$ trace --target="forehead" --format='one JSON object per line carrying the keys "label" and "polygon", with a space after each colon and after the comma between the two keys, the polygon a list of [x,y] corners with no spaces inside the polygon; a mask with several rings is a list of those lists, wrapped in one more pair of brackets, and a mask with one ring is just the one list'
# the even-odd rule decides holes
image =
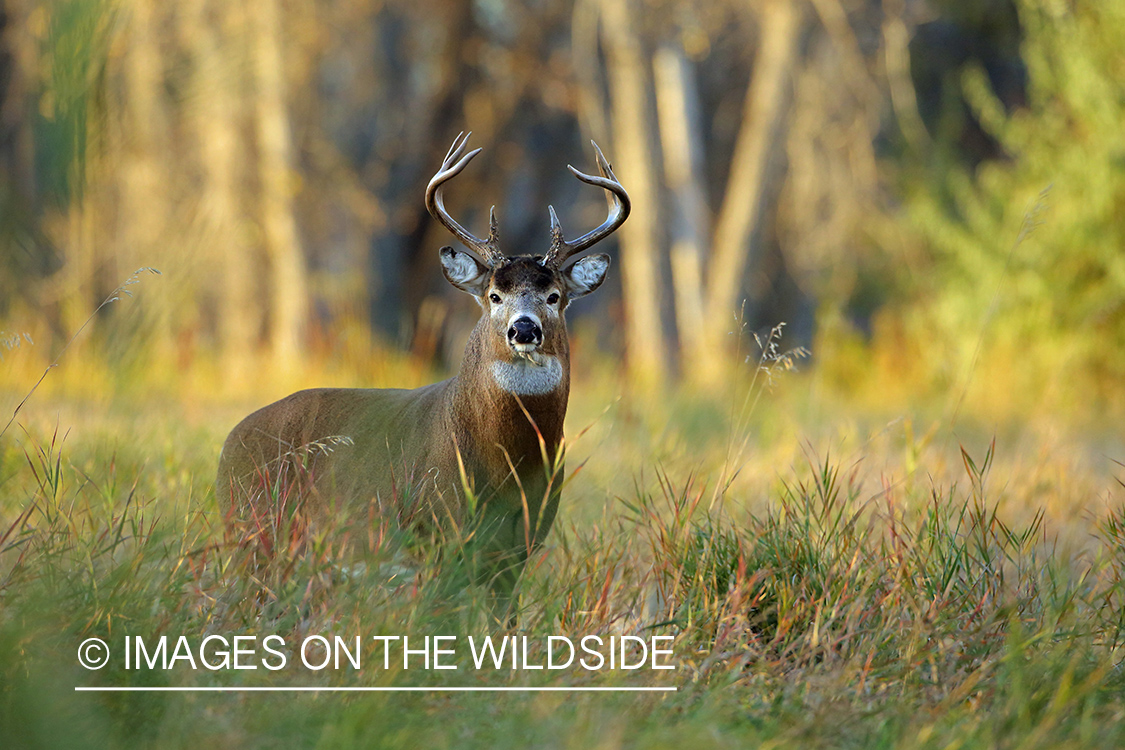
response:
{"label": "forehead", "polygon": [[492,284],[499,292],[508,292],[518,288],[530,287],[539,291],[544,291],[555,282],[555,272],[537,262],[534,258],[521,256],[510,260],[496,269],[493,274]]}

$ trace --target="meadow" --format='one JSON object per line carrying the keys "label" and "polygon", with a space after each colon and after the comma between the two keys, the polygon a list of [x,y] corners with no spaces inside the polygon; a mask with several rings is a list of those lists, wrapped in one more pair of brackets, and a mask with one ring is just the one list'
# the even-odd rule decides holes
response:
{"label": "meadow", "polygon": [[[1125,1],[641,3],[621,0],[217,2],[30,0],[5,4],[0,49],[0,748],[668,747],[1051,748],[1125,746],[1125,388],[1125,88]],[[424,207],[428,182],[454,133],[472,128],[484,153],[451,191],[451,213],[477,228],[497,203],[506,252],[538,251],[556,206],[570,234],[603,221],[603,195],[576,182],[564,165],[592,169],[591,138],[602,144],[633,199],[604,292],[572,309],[573,380],[567,422],[566,484],[558,520],[522,575],[515,619],[496,618],[485,593],[466,584],[464,528],[434,546],[409,535],[388,514],[307,528],[286,516],[259,530],[228,523],[213,488],[221,442],[243,415],[302,387],[416,387],[450,375],[474,304],[443,284],[435,250],[449,240]]]}
{"label": "meadow", "polygon": [[[359,528],[324,528],[305,544],[251,550],[226,534],[212,486],[219,446],[227,430],[247,411],[302,384],[417,385],[436,376],[409,359],[363,348],[302,373],[231,385],[201,364],[185,374],[127,373],[97,357],[98,340],[64,353],[0,438],[0,725],[5,747],[729,747],[1118,747],[1125,740],[1121,661],[1125,624],[1125,525],[1119,443],[1107,421],[1024,411],[1017,399],[1007,419],[985,418],[975,389],[911,404],[839,394],[824,371],[785,354],[783,340],[711,393],[635,394],[612,363],[590,351],[579,359],[568,422],[568,477],[560,519],[522,577],[518,620],[504,627],[492,619],[481,591],[456,585],[457,555],[411,546],[385,518]],[[473,665],[465,638],[515,636],[527,645],[526,664],[544,664],[549,636],[582,637],[664,639],[674,670],[569,667],[555,670]],[[88,687],[676,688],[667,692],[75,692]],[[456,636],[455,670],[426,669],[417,653],[404,669],[399,650],[386,659],[374,636]],[[314,635],[363,643],[363,663],[311,669],[300,662],[295,645]],[[40,366],[27,344],[5,351],[5,409],[11,414],[38,376]],[[112,652],[108,665],[92,672],[79,666],[75,652],[87,637],[103,638]],[[219,663],[236,636],[251,636],[240,669],[205,667],[192,659]],[[124,666],[125,637],[142,637],[151,664]],[[278,635],[288,658],[283,669],[260,645],[265,635]],[[161,635],[180,659],[163,670],[154,649]],[[636,663],[636,639],[622,655]]]}

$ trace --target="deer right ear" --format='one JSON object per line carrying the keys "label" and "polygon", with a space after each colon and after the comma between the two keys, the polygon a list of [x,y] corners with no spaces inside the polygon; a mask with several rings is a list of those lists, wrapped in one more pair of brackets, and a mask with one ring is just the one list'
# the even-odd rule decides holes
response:
{"label": "deer right ear", "polygon": [[490,269],[475,258],[464,252],[460,252],[448,246],[441,248],[439,255],[444,275],[451,284],[460,290],[478,297],[482,296],[487,288]]}
{"label": "deer right ear", "polygon": [[582,258],[563,271],[563,277],[569,299],[573,300],[586,295],[597,289],[605,279],[610,263],[609,255],[597,254]]}

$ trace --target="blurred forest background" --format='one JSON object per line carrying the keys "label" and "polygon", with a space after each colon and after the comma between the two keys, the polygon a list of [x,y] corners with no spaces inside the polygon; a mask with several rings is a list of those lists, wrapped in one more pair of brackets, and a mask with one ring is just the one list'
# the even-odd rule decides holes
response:
{"label": "blurred forest background", "polygon": [[157,377],[161,372],[208,371],[216,388],[250,388],[266,373],[303,373],[314,363],[354,357],[396,357],[419,368],[453,369],[477,308],[445,283],[437,266],[437,248],[452,241],[424,210],[424,187],[459,130],[486,150],[447,190],[452,214],[480,232],[495,203],[506,253],[542,252],[548,244],[548,203],[572,234],[604,218],[604,196],[567,173],[567,163],[589,172],[596,139],[633,198],[634,213],[606,250],[615,257],[611,286],[573,306],[570,325],[587,363],[603,350],[630,386],[713,385],[754,348],[753,335],[786,321],[784,348],[808,346],[817,381],[836,392],[888,405],[937,396],[988,410],[1054,408],[1109,414],[1125,406],[1125,7],[1119,0],[494,0],[180,0],[3,0],[0,21],[0,344],[12,390],[23,390],[136,268],[157,267],[161,277],[141,276],[133,299],[104,306],[67,356],[83,358],[82,379],[97,371]]}

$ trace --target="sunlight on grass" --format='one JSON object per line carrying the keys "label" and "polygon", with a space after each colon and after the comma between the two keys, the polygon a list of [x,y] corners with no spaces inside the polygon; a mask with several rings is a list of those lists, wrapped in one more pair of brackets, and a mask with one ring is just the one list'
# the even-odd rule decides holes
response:
{"label": "sunlight on grass", "polygon": [[[518,620],[505,629],[491,622],[485,595],[457,572],[458,556],[412,545],[386,518],[354,528],[276,529],[267,553],[230,536],[211,490],[219,441],[243,407],[199,394],[166,401],[122,393],[101,406],[38,393],[0,447],[0,671],[4,726],[18,726],[18,744],[67,744],[95,727],[105,746],[191,746],[218,739],[244,746],[349,746],[395,735],[395,745],[454,742],[488,745],[610,746],[747,743],[931,746],[993,744],[1014,733],[1041,748],[1071,741],[1111,747],[1120,741],[1120,686],[1125,558],[1120,466],[1096,461],[1096,447],[1073,441],[1067,428],[1025,429],[992,440],[968,419],[957,435],[909,417],[883,422],[853,417],[809,396],[810,377],[786,374],[771,387],[754,377],[757,362],[719,399],[681,392],[658,406],[635,404],[615,380],[579,372],[569,422],[571,467],[560,520],[522,577]],[[547,637],[672,636],[675,671],[604,675],[581,670],[441,672],[400,668],[310,672],[291,664],[279,671],[126,670],[119,660],[97,673],[77,668],[72,652],[85,637],[231,636],[269,633],[295,640],[316,632],[346,636],[466,634],[529,637],[534,661]],[[85,685],[675,685],[675,695],[539,697],[408,694],[347,700],[258,695],[245,700],[124,694],[95,699],[69,691]],[[481,720],[436,725],[425,717],[438,708]]]}

